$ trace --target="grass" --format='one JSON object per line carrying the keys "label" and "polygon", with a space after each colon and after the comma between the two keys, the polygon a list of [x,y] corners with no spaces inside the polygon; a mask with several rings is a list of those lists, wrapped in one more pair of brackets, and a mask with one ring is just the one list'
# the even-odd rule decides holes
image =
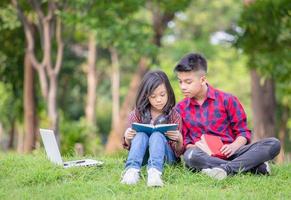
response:
{"label": "grass", "polygon": [[99,157],[95,159],[106,161],[102,167],[89,167],[65,169],[51,164],[45,157],[43,151],[28,155],[19,155],[11,153],[5,154],[0,154],[0,199],[10,199],[14,200],[21,199],[249,199],[291,199],[291,165],[287,164],[280,166],[272,166],[273,172],[271,176],[257,176],[249,174],[242,174],[219,181],[214,180],[204,175],[187,171],[182,165],[178,166],[166,166],[163,178],[165,186],[161,188],[148,188],[146,185],[146,172],[143,168],[141,181],[135,186],[129,186],[120,184],[120,176],[123,170],[124,161],[126,157],[124,154],[112,157]]}

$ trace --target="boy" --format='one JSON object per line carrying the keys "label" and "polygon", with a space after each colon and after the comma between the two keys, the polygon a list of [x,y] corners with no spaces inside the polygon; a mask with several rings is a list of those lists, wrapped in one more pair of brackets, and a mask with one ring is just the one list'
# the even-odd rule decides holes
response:
{"label": "boy", "polygon": [[[206,81],[207,67],[207,61],[202,55],[191,53],[182,58],[176,66],[174,70],[178,78],[180,88],[185,98],[177,104],[177,110],[181,115],[183,123],[183,127],[182,131],[185,149],[184,158],[187,167],[193,170],[200,171],[205,174],[216,179],[221,180],[225,178],[229,175],[248,171],[260,174],[270,174],[270,168],[266,161],[270,160],[277,156],[280,150],[280,143],[278,139],[274,138],[267,138],[251,144],[251,132],[247,126],[247,118],[244,110],[238,99],[232,95],[218,90],[210,86]],[[203,143],[200,139],[203,134],[218,135],[224,144],[220,150],[226,159],[211,156],[199,148]]]}

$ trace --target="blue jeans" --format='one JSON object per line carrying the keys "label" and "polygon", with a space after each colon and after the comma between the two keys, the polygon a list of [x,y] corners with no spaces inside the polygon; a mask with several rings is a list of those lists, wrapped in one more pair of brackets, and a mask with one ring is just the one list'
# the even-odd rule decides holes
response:
{"label": "blue jeans", "polygon": [[165,161],[170,164],[174,164],[178,159],[169,145],[165,136],[159,132],[152,133],[150,137],[146,134],[142,132],[138,132],[134,138],[133,138],[128,156],[125,167],[126,169],[131,168],[140,169],[143,164],[147,162],[148,164],[147,168],[155,168],[162,172]]}

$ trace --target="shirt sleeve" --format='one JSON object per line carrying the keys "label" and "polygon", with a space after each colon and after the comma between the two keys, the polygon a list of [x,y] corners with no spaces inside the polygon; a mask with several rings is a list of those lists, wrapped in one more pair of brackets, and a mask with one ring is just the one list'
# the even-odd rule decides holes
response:
{"label": "shirt sleeve", "polygon": [[247,143],[250,143],[251,139],[251,132],[247,125],[247,117],[242,105],[241,104],[238,99],[234,96],[231,96],[229,99],[227,109],[228,115],[230,122],[231,127],[233,132],[236,137],[236,138],[240,136],[244,137],[247,139]]}

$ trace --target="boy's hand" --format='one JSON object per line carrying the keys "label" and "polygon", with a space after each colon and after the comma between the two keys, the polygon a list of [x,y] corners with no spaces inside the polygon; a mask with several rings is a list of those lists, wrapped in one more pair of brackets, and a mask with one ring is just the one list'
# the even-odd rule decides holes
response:
{"label": "boy's hand", "polygon": [[240,146],[234,143],[230,143],[232,144],[227,144],[223,145],[221,149],[220,150],[222,154],[223,154],[228,158],[234,154],[240,147]]}
{"label": "boy's hand", "polygon": [[128,128],[125,132],[124,136],[127,141],[131,141],[135,136],[136,135],[136,131],[131,128]]}
{"label": "boy's hand", "polygon": [[164,134],[171,140],[174,141],[181,143],[183,142],[181,133],[179,132],[181,131],[168,131]]}
{"label": "boy's hand", "polygon": [[222,146],[222,148],[220,150],[223,154],[227,156],[227,158],[228,158],[234,154],[238,149],[247,143],[247,139],[246,138],[242,136],[238,136],[234,142],[230,144],[226,144]]}

